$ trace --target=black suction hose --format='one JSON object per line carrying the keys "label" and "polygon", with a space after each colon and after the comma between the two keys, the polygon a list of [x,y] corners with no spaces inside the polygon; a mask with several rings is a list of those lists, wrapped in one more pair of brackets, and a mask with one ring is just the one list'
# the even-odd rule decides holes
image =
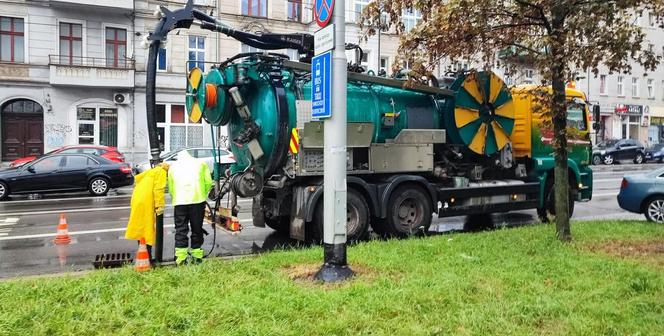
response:
{"label": "black suction hose", "polygon": [[[153,167],[161,161],[160,156],[160,147],[157,130],[157,126],[155,114],[156,94],[155,90],[156,78],[156,65],[158,52],[161,42],[158,40],[153,40],[150,44],[147,66],[146,95],[146,113],[150,151],[152,157],[150,161]],[[163,262],[163,213],[156,216],[155,235],[155,259],[157,263]]]}

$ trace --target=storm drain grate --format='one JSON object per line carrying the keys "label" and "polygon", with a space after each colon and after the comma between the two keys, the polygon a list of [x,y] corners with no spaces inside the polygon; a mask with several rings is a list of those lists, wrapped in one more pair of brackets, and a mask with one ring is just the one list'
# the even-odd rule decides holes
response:
{"label": "storm drain grate", "polygon": [[93,262],[94,267],[98,269],[101,268],[114,268],[123,266],[125,264],[129,263],[129,264],[133,263],[132,253],[110,253],[108,254],[104,254],[96,255],[95,259]]}

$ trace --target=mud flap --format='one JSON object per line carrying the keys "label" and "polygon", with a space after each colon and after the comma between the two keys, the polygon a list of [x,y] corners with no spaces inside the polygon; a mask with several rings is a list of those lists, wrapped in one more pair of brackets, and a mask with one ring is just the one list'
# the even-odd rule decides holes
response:
{"label": "mud flap", "polygon": [[262,207],[262,194],[253,197],[252,206],[252,213],[253,223],[254,227],[259,227],[264,228],[265,226],[264,213]]}
{"label": "mud flap", "polygon": [[290,237],[294,239],[301,240],[305,240],[305,214],[306,202],[307,186],[301,186],[299,187],[295,187],[293,191],[293,197],[291,210],[291,214]]}

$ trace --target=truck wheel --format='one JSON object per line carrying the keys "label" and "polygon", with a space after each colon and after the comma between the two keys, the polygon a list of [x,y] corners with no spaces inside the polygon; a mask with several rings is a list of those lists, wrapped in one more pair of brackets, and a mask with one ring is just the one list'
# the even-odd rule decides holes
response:
{"label": "truck wheel", "polygon": [[290,224],[289,217],[285,216],[279,216],[281,217],[273,218],[265,218],[265,223],[267,226],[280,233],[289,233],[290,231]]}
{"label": "truck wheel", "polygon": [[[540,220],[544,223],[549,223],[549,217],[555,217],[555,189],[552,183],[548,183],[545,193],[545,199],[544,208],[537,209],[537,213]],[[576,192],[571,186],[569,189],[569,205],[568,209],[570,219],[572,216],[574,211]]]}
{"label": "truck wheel", "polygon": [[387,217],[378,224],[382,226],[382,231],[386,232],[388,236],[402,238],[408,237],[428,232],[432,218],[431,202],[428,195],[425,190],[420,187],[411,185],[398,187],[392,194],[387,205]]}
{"label": "truck wheel", "polygon": [[643,154],[639,153],[638,152],[634,160],[635,165],[636,164],[640,164],[644,163],[644,159]]}
{"label": "truck wheel", "polygon": [[594,165],[600,165],[602,162],[601,156],[599,155],[594,155],[592,159],[593,166]]}
{"label": "truck wheel", "polygon": [[492,214],[484,213],[482,214],[478,214],[470,215],[466,216],[466,219],[463,227],[463,231],[470,232],[476,232],[488,230],[492,230],[495,228],[495,224],[491,215]]}
{"label": "truck wheel", "polygon": [[[367,238],[368,232],[370,215],[368,206],[363,196],[359,192],[349,188],[347,195],[347,216],[346,220],[347,226],[347,242],[353,242],[360,241]],[[316,206],[313,220],[309,226],[311,234],[310,239],[314,241],[319,242],[323,240],[324,221],[324,199],[321,197]]]}

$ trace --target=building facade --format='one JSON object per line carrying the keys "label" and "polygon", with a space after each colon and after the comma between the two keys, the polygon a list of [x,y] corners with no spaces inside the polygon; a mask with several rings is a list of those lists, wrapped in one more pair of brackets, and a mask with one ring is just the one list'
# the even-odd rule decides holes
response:
{"label": "building facade", "polygon": [[[160,4],[173,9],[184,6],[185,0],[159,1],[137,0],[52,0],[36,1],[0,0],[0,149],[0,161],[9,161],[19,157],[44,153],[64,145],[87,144],[114,146],[124,153],[131,163],[148,158],[148,143],[145,110],[145,92],[147,51],[140,44],[157,23],[154,13]],[[257,50],[226,36],[194,28],[171,33],[159,54],[157,81],[157,119],[161,143],[165,152],[188,146],[209,145],[213,143],[204,121],[194,124],[187,118],[184,104],[187,71],[195,65],[205,69],[238,53]],[[214,15],[233,27],[251,32],[312,33],[317,29],[312,20],[312,0],[194,0],[195,7]],[[356,58],[367,68],[377,73],[381,68],[390,75],[398,44],[397,35],[386,33],[363,40],[356,21],[363,7],[369,3],[365,0],[346,1],[347,24],[346,41],[360,44],[365,54],[361,59],[351,50],[347,55],[350,61]],[[419,19],[419,14],[411,14],[407,20],[412,27]],[[281,50],[294,60],[298,58],[296,50]]]}

